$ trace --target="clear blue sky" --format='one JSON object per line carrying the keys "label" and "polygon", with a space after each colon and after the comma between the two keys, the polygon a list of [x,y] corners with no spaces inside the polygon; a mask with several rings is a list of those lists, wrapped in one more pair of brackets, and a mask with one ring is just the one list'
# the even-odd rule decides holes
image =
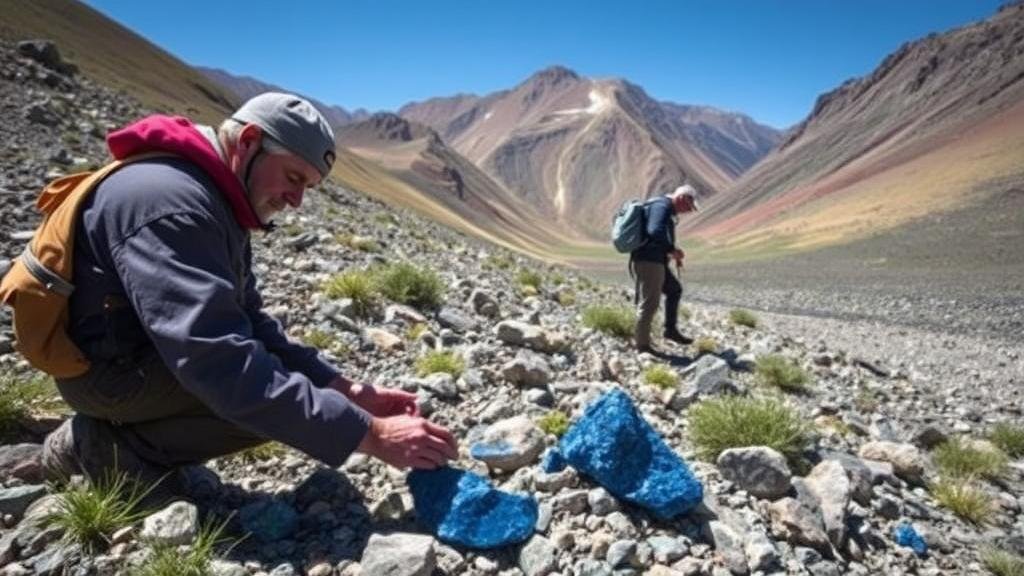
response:
{"label": "clear blue sky", "polygon": [[188,63],[221,68],[236,74],[247,75],[350,109],[395,110],[407,102],[462,92],[482,94],[513,86],[541,68],[558,63],[589,77],[622,77],[642,86],[652,97],[679,103],[709,105],[748,114],[757,121],[782,128],[800,121],[810,110],[817,96],[850,78],[867,74],[902,43],[990,16],[1005,0],[688,0],[684,1],[430,0],[279,1],[179,0],[170,3],[133,0],[85,0],[89,4]]}

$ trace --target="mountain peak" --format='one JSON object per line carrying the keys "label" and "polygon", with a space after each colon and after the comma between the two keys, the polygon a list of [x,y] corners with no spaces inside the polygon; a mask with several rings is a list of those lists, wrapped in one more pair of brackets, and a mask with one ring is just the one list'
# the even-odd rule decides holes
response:
{"label": "mountain peak", "polygon": [[566,67],[559,65],[553,65],[537,72],[528,79],[526,83],[534,83],[557,84],[566,81],[577,81],[582,78],[574,71]]}

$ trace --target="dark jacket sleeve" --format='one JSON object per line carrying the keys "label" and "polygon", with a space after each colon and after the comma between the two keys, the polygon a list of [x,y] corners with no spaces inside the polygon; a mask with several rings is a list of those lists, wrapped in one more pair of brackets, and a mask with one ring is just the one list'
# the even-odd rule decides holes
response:
{"label": "dark jacket sleeve", "polygon": [[291,340],[285,335],[281,323],[264,311],[262,298],[257,289],[255,276],[251,271],[251,249],[247,246],[245,255],[247,267],[250,271],[246,280],[245,295],[245,309],[253,328],[253,336],[264,344],[268,351],[278,357],[286,368],[291,371],[300,372],[308,377],[314,385],[321,388],[326,386],[339,375],[338,370],[323,358],[316,349]]}
{"label": "dark jacket sleeve", "polygon": [[660,198],[651,202],[647,206],[647,214],[646,229],[648,241],[646,245],[651,252],[659,251],[666,254],[675,250],[673,212],[670,201],[666,198]]}
{"label": "dark jacket sleeve", "polygon": [[357,448],[368,428],[370,416],[337,391],[318,388],[302,373],[288,370],[256,335],[257,329],[245,308],[244,288],[232,266],[226,236],[219,223],[200,214],[180,213],[162,216],[138,228],[111,249],[112,259],[130,300],[160,356],[182,385],[220,416],[258,434],[286,443],[332,466],[338,466]]}

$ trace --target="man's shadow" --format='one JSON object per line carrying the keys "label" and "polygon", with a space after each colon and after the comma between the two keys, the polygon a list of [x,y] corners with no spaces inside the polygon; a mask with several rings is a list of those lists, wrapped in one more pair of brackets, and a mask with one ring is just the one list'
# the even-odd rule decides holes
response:
{"label": "man's shadow", "polygon": [[647,353],[649,353],[660,361],[670,365],[675,368],[684,368],[690,365],[695,360],[692,357],[680,354],[677,354],[670,350],[659,349]]}

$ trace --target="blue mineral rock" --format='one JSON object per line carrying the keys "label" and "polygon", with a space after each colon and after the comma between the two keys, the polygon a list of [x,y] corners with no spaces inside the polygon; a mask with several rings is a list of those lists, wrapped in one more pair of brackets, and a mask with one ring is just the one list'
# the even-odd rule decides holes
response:
{"label": "blue mineral rock", "polygon": [[299,515],[292,507],[283,502],[275,500],[261,500],[245,506],[239,512],[239,519],[244,529],[250,533],[261,542],[271,542],[290,537],[296,530],[299,523]]}
{"label": "blue mineral rock", "polygon": [[687,512],[702,502],[703,494],[702,486],[682,459],[675,454],[638,412],[627,394],[620,389],[614,389],[603,395],[588,407],[583,415],[561,439],[559,447],[567,462],[583,474],[591,478],[615,496],[645,508],[659,518],[668,519]]}
{"label": "blue mineral rock", "polygon": [[442,541],[476,549],[494,548],[522,542],[533,534],[538,515],[538,505],[531,496],[511,494],[494,489],[485,478],[471,472],[445,467],[434,470],[416,470],[409,474],[408,483],[411,490],[418,519]]}
{"label": "blue mineral rock", "polygon": [[909,522],[903,522],[894,529],[894,538],[897,544],[901,546],[911,548],[918,556],[922,557],[926,555],[928,551],[927,544]]}
{"label": "blue mineral rock", "polygon": [[560,472],[566,468],[568,464],[557,448],[550,448],[545,454],[542,459],[541,465],[541,469],[544,473],[551,474]]}

